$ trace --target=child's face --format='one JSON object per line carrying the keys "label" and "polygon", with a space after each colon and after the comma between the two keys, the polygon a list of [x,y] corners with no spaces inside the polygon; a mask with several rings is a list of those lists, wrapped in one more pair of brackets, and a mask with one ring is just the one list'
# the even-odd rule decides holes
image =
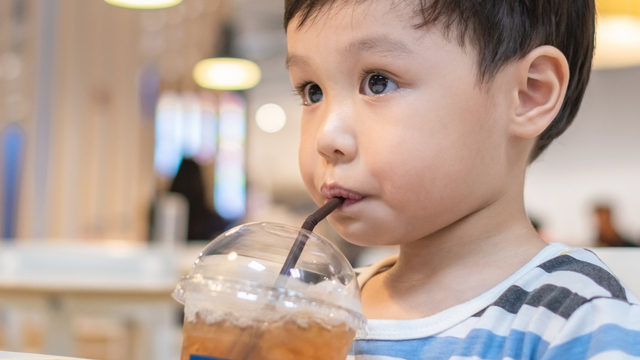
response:
{"label": "child's face", "polygon": [[487,206],[503,195],[506,175],[504,126],[495,110],[501,101],[494,90],[496,81],[482,88],[477,82],[474,52],[447,40],[437,30],[413,29],[412,10],[396,2],[393,8],[388,1],[369,0],[361,5],[340,5],[297,29],[295,18],[288,29],[289,68],[292,81],[303,97],[302,127],[299,160],[304,183],[315,201],[321,205],[333,196],[347,196],[347,202],[330,216],[330,222],[350,242],[367,245],[402,244],[422,238],[446,227]]}

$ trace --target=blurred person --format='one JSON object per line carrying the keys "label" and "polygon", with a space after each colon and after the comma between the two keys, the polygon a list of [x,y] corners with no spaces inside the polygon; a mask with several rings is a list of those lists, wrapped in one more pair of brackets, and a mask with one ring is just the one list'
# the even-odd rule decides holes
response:
{"label": "blurred person", "polygon": [[186,199],[188,203],[188,223],[187,240],[210,240],[226,230],[230,226],[231,222],[223,218],[213,209],[208,204],[206,200],[204,182],[200,165],[192,159],[188,158],[184,158],[181,163],[174,179],[169,189],[169,192],[183,195]]}
{"label": "blurred person", "polygon": [[629,239],[622,237],[615,228],[612,218],[612,210],[610,206],[605,204],[599,204],[594,207],[594,215],[598,230],[597,241],[597,246],[602,247],[634,247],[638,246]]}

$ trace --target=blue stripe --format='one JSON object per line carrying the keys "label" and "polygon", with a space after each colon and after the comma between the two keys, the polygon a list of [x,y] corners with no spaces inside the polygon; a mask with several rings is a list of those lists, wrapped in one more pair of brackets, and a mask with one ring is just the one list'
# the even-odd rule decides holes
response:
{"label": "blue stripe", "polygon": [[204,356],[200,355],[192,355],[194,354],[190,355],[189,360],[226,360],[222,358]]}
{"label": "blue stripe", "polygon": [[629,330],[614,324],[607,324],[600,327],[591,333],[575,338],[564,343],[550,348],[549,353],[543,358],[546,360],[582,359],[588,359],[600,353],[608,351],[619,351],[633,356],[640,357],[640,331]]}
{"label": "blue stripe", "polygon": [[393,341],[385,340],[357,340],[349,354],[353,355],[374,355],[395,357],[407,359],[447,359],[453,356],[470,357],[476,356],[481,359],[502,359],[506,357],[517,359],[540,359],[549,360],[588,359],[600,353],[608,351],[619,351],[633,356],[640,357],[640,331],[629,330],[613,324],[608,324],[602,326],[593,332],[576,338],[559,345],[549,348],[549,344],[535,333],[512,330],[508,336],[500,336],[488,330],[476,329],[472,331],[464,339],[453,337],[430,337],[417,339]]}
{"label": "blue stripe", "polygon": [[[357,340],[352,347],[351,355],[375,355],[395,357],[410,359],[444,359],[448,358],[452,355],[452,351],[458,347],[462,339],[451,337],[430,337],[426,338],[395,341],[381,340]],[[422,357],[426,349],[429,357]]]}
{"label": "blue stripe", "polygon": [[547,349],[549,344],[535,333],[512,330],[508,336],[501,336],[484,329],[473,329],[465,338],[447,337],[430,337],[417,339],[393,341],[383,340],[359,340],[355,342],[350,355],[374,355],[396,357],[408,359],[447,359],[453,356],[470,357],[476,356],[481,359],[501,359],[505,357],[528,359],[539,358]]}

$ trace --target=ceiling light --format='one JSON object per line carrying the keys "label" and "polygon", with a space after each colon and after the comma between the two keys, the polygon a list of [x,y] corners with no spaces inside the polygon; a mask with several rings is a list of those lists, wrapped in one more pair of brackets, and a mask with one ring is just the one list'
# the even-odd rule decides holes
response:
{"label": "ceiling light", "polygon": [[640,65],[640,1],[636,0],[597,0],[597,7],[598,13],[596,35],[596,47],[594,59],[594,68],[613,68],[635,66]]}
{"label": "ceiling light", "polygon": [[107,3],[115,6],[127,8],[138,9],[158,9],[171,7],[177,5],[183,1],[181,0],[103,0]]}
{"label": "ceiling light", "polygon": [[258,84],[261,78],[261,72],[259,66],[255,63],[249,60],[234,58],[210,58],[198,62],[194,68],[193,73],[194,79],[199,86],[210,89],[217,90],[243,90],[251,88]]}

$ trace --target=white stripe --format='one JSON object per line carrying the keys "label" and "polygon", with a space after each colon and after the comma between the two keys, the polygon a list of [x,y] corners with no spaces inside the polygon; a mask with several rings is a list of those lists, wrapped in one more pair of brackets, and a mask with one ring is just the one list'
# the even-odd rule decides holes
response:
{"label": "white stripe", "polygon": [[627,300],[631,303],[638,305],[640,305],[640,299],[638,299],[635,295],[630,292],[628,288],[627,289],[625,285],[626,294],[627,296]]}
{"label": "white stripe", "polygon": [[575,293],[581,296],[588,298],[604,296],[611,296],[610,292],[596,283],[590,277],[571,271],[560,271],[548,274],[543,270],[539,268],[531,269],[528,275],[514,284],[519,286],[528,292],[531,292],[540,287],[547,284],[553,285],[566,288]]}
{"label": "white stripe", "polygon": [[349,355],[346,360],[407,360],[403,358],[385,356],[377,355],[357,355],[355,356]]}
{"label": "white stripe", "polygon": [[576,259],[590,263],[598,266],[603,268],[612,273],[612,271],[601,261],[597,255],[590,251],[582,248],[576,248],[572,250],[567,254]]}
{"label": "white stripe", "polygon": [[[640,360],[640,357],[636,357],[625,353],[620,351],[605,351],[607,352],[600,353],[588,359],[589,360]],[[451,360],[484,360],[476,356],[470,357],[458,356],[454,356],[448,359]],[[501,360],[514,360],[513,358],[509,357],[505,357]]]}
{"label": "white stripe", "polygon": [[507,337],[512,330],[535,333],[548,342],[555,337],[567,320],[542,307],[532,307],[525,304],[518,314],[512,314],[499,307],[493,307],[488,309],[477,324],[477,328],[489,330],[498,335]]}
{"label": "white stripe", "polygon": [[489,307],[476,324],[476,328],[481,329],[489,330],[500,336],[507,336],[512,328],[514,322],[516,318],[516,315],[510,313],[499,307]]}
{"label": "white stripe", "polygon": [[640,360],[640,357],[633,356],[617,350],[613,351],[608,351],[600,353],[595,356],[589,358],[589,360],[613,360],[611,359],[620,360]]}
{"label": "white stripe", "polygon": [[526,305],[522,309],[513,325],[515,329],[525,332],[529,332],[537,334],[545,341],[550,342],[556,337],[566,323],[566,319],[543,307],[538,307],[536,308]]}
{"label": "white stripe", "polygon": [[[452,357],[451,357],[447,360],[486,360],[477,356],[470,357],[458,356],[454,356]],[[501,359],[504,360],[516,360],[510,357],[505,357]]]}
{"label": "white stripe", "polygon": [[623,301],[611,299],[597,299],[583,305],[573,314],[560,334],[554,340],[554,344],[561,344],[580,336],[590,333],[605,324],[614,324],[626,329],[636,331],[640,331],[640,306],[636,305],[631,305]]}

